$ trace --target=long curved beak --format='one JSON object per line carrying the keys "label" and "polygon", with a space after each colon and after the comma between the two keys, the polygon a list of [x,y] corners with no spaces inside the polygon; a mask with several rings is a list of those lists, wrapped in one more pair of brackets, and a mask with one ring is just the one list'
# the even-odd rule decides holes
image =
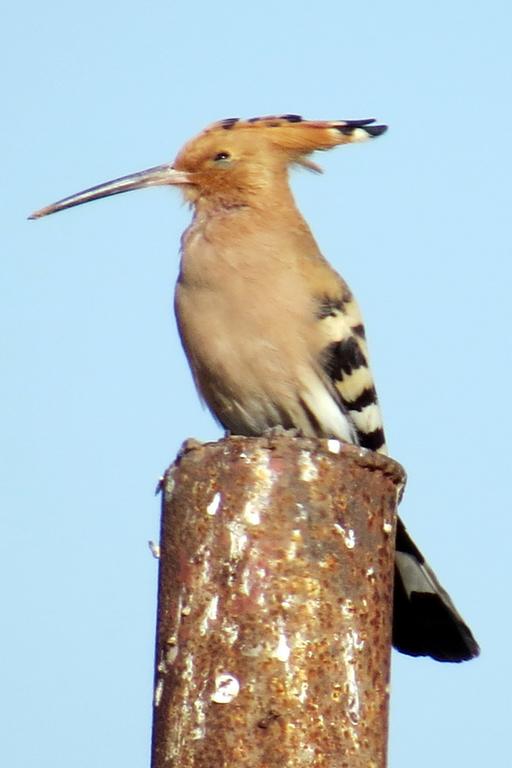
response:
{"label": "long curved beak", "polygon": [[113,195],[119,194],[144,187],[166,185],[182,185],[194,183],[191,174],[183,171],[178,171],[168,164],[164,164],[109,181],[82,191],[51,204],[31,214],[28,218],[32,220],[75,206],[94,200]]}

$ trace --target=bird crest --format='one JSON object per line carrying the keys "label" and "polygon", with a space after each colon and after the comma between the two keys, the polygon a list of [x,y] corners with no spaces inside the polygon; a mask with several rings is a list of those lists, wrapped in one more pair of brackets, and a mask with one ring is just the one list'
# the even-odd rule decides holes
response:
{"label": "bird crest", "polygon": [[386,131],[387,126],[375,124],[376,120],[372,118],[359,120],[339,120],[327,121],[307,120],[297,114],[287,114],[278,116],[263,116],[246,119],[234,118],[227,118],[213,123],[204,130],[202,134],[221,133],[225,131],[251,131],[254,137],[258,135],[265,135],[274,145],[286,148],[297,148],[302,147],[304,151],[319,149],[328,149],[343,143],[363,141],[380,135]]}
{"label": "bird crest", "polygon": [[375,119],[318,121],[305,119],[295,113],[276,116],[263,116],[246,119],[228,118],[212,123],[183,147],[176,158],[174,167],[183,170],[195,170],[206,161],[218,161],[223,166],[236,157],[247,159],[256,157],[258,165],[274,166],[283,169],[290,164],[298,164],[316,172],[321,172],[321,168],[309,159],[308,155],[317,150],[328,150],[343,144],[364,142],[385,132],[388,126],[375,123]]}
{"label": "bird crest", "polygon": [[190,149],[206,140],[227,138],[228,132],[233,142],[247,140],[256,144],[263,142],[276,151],[288,153],[292,159],[308,154],[316,150],[327,150],[343,144],[363,142],[380,135],[387,130],[387,125],[377,124],[374,118],[358,120],[335,120],[329,121],[307,120],[297,114],[287,114],[278,116],[263,116],[246,119],[234,118],[227,118],[213,123],[186,145],[185,149]]}

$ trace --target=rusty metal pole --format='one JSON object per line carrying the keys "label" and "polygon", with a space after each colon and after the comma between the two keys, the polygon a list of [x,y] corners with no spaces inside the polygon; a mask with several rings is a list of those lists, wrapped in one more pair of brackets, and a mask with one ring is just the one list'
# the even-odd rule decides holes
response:
{"label": "rusty metal pole", "polygon": [[184,451],[164,478],[155,681],[152,768],[386,768],[394,534],[397,499],[405,481],[403,469],[391,459],[333,440],[316,440],[280,436],[260,438],[232,437]]}

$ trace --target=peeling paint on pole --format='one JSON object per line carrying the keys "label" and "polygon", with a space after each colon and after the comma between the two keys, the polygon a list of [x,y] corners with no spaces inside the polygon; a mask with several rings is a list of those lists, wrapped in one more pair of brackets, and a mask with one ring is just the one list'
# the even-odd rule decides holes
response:
{"label": "peeling paint on pole", "polygon": [[386,760],[393,562],[396,503],[406,478],[400,466],[385,457],[333,440],[315,440],[282,436],[265,438],[232,437],[184,451],[164,476],[153,734],[153,768],[384,768]]}

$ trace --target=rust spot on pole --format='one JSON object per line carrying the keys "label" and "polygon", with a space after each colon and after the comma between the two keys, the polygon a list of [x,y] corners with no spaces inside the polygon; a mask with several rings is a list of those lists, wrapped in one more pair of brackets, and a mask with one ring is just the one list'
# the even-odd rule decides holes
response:
{"label": "rust spot on pole", "polygon": [[233,437],[184,451],[166,474],[164,484],[156,657],[152,768],[335,768],[385,768],[386,758],[394,535],[397,498],[406,479],[400,466],[388,458],[336,441],[280,437],[262,438]]}

